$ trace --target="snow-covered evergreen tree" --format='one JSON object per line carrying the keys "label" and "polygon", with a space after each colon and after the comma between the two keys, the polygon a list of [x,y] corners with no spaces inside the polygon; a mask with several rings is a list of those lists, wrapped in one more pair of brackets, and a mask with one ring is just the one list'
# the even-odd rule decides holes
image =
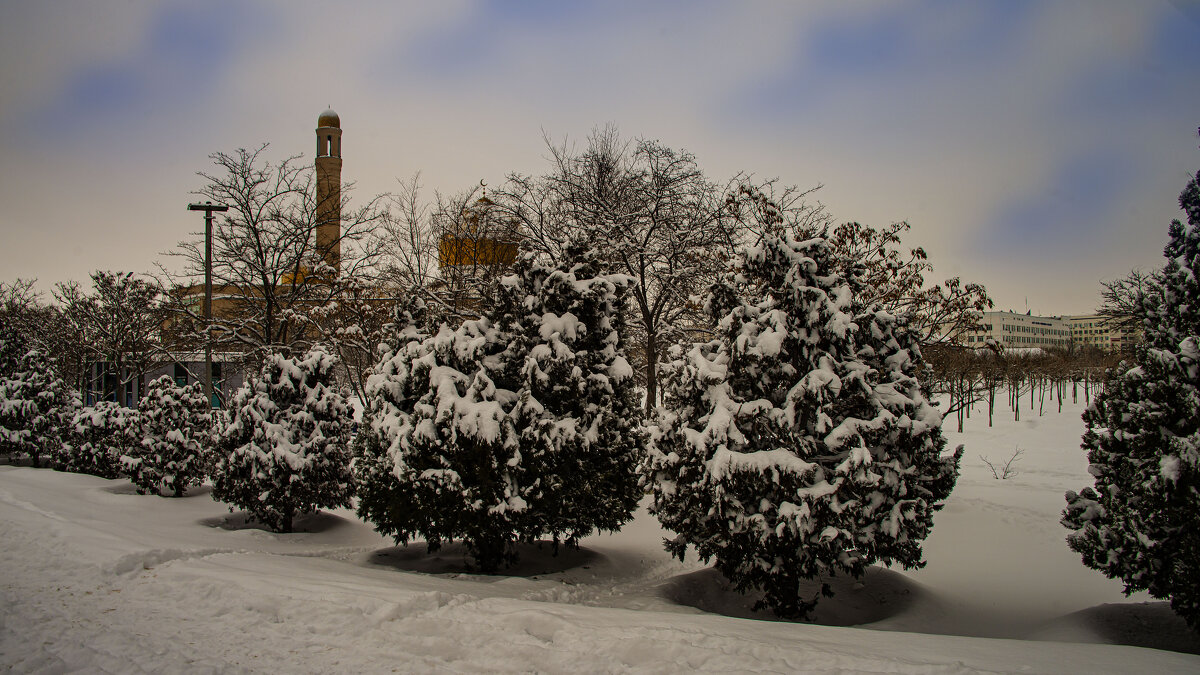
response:
{"label": "snow-covered evergreen tree", "polygon": [[427,338],[425,305],[418,295],[412,294],[402,298],[394,310],[392,321],[384,328],[384,341],[378,346],[379,358],[365,384],[366,398],[362,424],[355,440],[353,468],[359,515],[387,534],[393,533],[393,504],[406,504],[407,493],[395,478],[393,454],[398,452],[401,428],[408,425],[417,400],[426,392],[415,379],[410,377],[413,361],[421,356],[424,342]]}
{"label": "snow-covered evergreen tree", "polygon": [[140,440],[131,447],[129,453],[121,458],[126,472],[141,494],[150,494],[182,496],[188,487],[199,484],[203,479],[206,467],[205,456],[206,446],[210,439],[211,408],[205,397],[200,382],[180,387],[168,376],[164,375],[150,383],[138,403],[140,418]]}
{"label": "snow-covered evergreen tree", "polygon": [[0,378],[9,378],[18,372],[20,361],[29,348],[28,339],[15,321],[7,318],[0,322]]}
{"label": "snow-covered evergreen tree", "polygon": [[638,485],[637,467],[644,454],[645,434],[631,366],[625,358],[626,311],[624,306],[630,277],[603,274],[595,253],[579,242],[565,247],[562,266],[553,267],[526,255],[502,281],[495,316],[501,332],[511,336],[510,363],[518,366],[518,403],[511,411],[520,435],[520,462],[539,484],[526,497],[533,528],[572,545],[596,529],[614,531],[630,519],[643,492]]}
{"label": "snow-covered evergreen tree", "polygon": [[548,267],[527,254],[517,261],[514,274],[502,279],[497,306],[488,308],[485,317],[454,328],[445,324],[431,337],[411,323],[399,322],[402,337],[389,346],[369,384],[371,441],[361,446],[358,465],[359,514],[402,543],[421,536],[432,550],[455,538],[464,541],[481,569],[489,572],[514,559],[514,543],[548,537],[571,545],[597,528],[614,530],[629,519],[639,497],[636,468],[641,453],[642,435],[630,368],[623,355],[621,306],[627,278],[603,275],[577,246],[559,268]]}
{"label": "snow-covered evergreen tree", "polygon": [[0,322],[0,453],[12,458],[31,455],[35,466],[39,465],[39,453],[34,444],[35,437],[30,417],[37,405],[29,399],[31,388],[27,382],[28,370],[24,363],[29,349],[28,341],[14,321]]}
{"label": "snow-covered evergreen tree", "polygon": [[941,417],[922,393],[916,376],[923,366],[917,341],[901,319],[856,299],[857,270],[843,278],[823,236],[800,242],[787,234],[765,236],[759,246],[744,249],[729,273],[709,290],[704,307],[718,328],[715,340],[674,351],[647,467],[653,498],[652,511],[675,536],[666,548],[681,558],[690,544],[704,561],[715,558],[717,568],[741,590],[761,589],[765,604],[784,617],[803,617],[815,606],[817,598],[799,597],[799,581],[838,572],[859,576],[873,562],[898,563],[907,568],[923,566],[921,544],[932,527],[932,516],[954,488],[961,451],[942,457]]}
{"label": "snow-covered evergreen tree", "polygon": [[500,401],[511,405],[516,396],[511,390],[498,390],[491,378],[495,371],[483,365],[485,359],[492,368],[502,367],[505,341],[489,319],[466,322],[456,330],[443,323],[437,334],[420,339],[420,325],[398,323],[397,349],[387,351],[366,385],[369,404],[367,436],[356,465],[360,516],[374,524],[377,530],[405,543],[416,534],[425,538],[431,550],[448,540],[463,538],[484,567],[501,559],[520,511],[519,495],[513,493],[517,441],[515,431]]}
{"label": "snow-covered evergreen tree", "polygon": [[122,473],[121,457],[127,454],[137,443],[140,438],[140,423],[137,410],[125,407],[111,401],[103,401],[77,410],[70,419],[68,435],[52,455],[53,466],[56,470],[95,475],[104,478],[116,478]]}
{"label": "snow-covered evergreen tree", "polygon": [[1072,531],[1067,544],[1081,555],[1084,564],[1124,583],[1126,594],[1143,590],[1158,598],[1169,598],[1173,609],[1194,629],[1200,630],[1200,530],[1194,524],[1200,517],[1200,373],[1200,171],[1181,192],[1180,204],[1188,220],[1186,228],[1178,219],[1171,223],[1165,254],[1168,261],[1155,290],[1144,297],[1149,306],[1143,329],[1145,340],[1134,363],[1124,362],[1108,379],[1102,392],[1083,415],[1087,428],[1081,445],[1087,452],[1096,487],[1068,493],[1062,523]]}
{"label": "snow-covered evergreen tree", "polygon": [[6,326],[0,333],[0,453],[18,457],[30,457],[35,468],[41,465],[41,459],[58,451],[68,430],[69,422],[77,404],[77,398],[55,372],[40,350],[29,348],[26,341],[12,327]]}
{"label": "snow-covered evergreen tree", "polygon": [[321,508],[349,507],[352,490],[349,443],[351,416],[344,396],[332,385],[337,361],[319,344],[298,359],[276,354],[269,356],[258,374],[249,378],[245,385],[235,393],[229,407],[229,420],[222,430],[218,446],[218,456],[213,471],[213,498],[248,511],[253,517],[277,531],[292,532],[294,517]]}

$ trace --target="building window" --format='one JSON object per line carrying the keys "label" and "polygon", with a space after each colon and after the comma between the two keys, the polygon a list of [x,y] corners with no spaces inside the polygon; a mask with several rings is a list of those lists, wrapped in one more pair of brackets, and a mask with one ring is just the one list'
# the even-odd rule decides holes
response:
{"label": "building window", "polygon": [[185,366],[177,362],[174,366],[174,372],[173,376],[176,386],[182,387],[188,385],[188,372]]}

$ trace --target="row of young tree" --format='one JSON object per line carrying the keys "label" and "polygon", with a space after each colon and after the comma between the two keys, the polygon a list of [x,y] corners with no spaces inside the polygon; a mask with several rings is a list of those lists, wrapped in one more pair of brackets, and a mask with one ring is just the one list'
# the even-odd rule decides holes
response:
{"label": "row of young tree", "polygon": [[923,350],[931,367],[924,375],[926,389],[940,399],[944,417],[954,416],[960,434],[971,414],[986,414],[988,427],[993,425],[998,403],[1007,407],[1014,420],[1020,421],[1023,410],[1040,416],[1049,410],[1061,413],[1064,402],[1088,404],[1102,388],[1107,373],[1121,362],[1123,355],[1092,348],[1074,350],[1060,349],[1033,349],[1005,350],[996,344],[978,349],[951,344],[931,344]]}

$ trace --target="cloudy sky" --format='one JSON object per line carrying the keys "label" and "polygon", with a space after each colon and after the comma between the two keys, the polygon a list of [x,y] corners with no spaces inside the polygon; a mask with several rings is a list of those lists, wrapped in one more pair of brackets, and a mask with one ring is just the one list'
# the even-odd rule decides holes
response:
{"label": "cloudy sky", "polygon": [[0,280],[37,277],[41,289],[103,269],[143,272],[203,221],[185,208],[212,153],[270,142],[273,157],[313,153],[315,118],[331,105],[343,120],[344,178],[355,181],[358,198],[387,191],[419,170],[426,192],[457,192],[481,180],[498,184],[507,173],[547,171],[545,138],[582,142],[594,127],[614,123],[625,137],[646,137],[693,152],[710,178],[722,181],[740,170],[805,188],[821,185],[817,197],[838,221],[856,220],[879,226],[905,219],[913,225],[907,243],[926,247],[940,277],[958,276],[987,285],[999,308],[1048,314],[1087,312],[1096,307],[1100,281],[1158,265],[1179,192],[1200,165],[1200,4],[1193,1],[1057,2],[771,2],[751,0],[672,2],[283,2],[223,0],[200,2],[5,2],[0,53]]}

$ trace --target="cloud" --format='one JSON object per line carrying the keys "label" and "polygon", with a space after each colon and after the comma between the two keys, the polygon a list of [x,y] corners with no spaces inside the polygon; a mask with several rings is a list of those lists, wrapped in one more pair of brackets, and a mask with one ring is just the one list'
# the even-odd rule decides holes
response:
{"label": "cloud", "polygon": [[357,181],[361,197],[393,188],[393,179],[420,171],[430,191],[454,192],[484,179],[495,185],[508,172],[538,173],[547,169],[542,134],[580,140],[594,127],[614,121],[626,135],[650,137],[695,152],[703,168],[717,181],[743,169],[804,187],[825,184],[818,196],[838,219],[882,224],[906,218],[912,223],[911,243],[928,248],[941,275],[961,274],[986,283],[1007,306],[1045,289],[1062,312],[1091,308],[1098,278],[1156,262],[1179,189],[1195,167],[1200,37],[1194,4],[986,2],[795,3],[791,2],[556,2],[322,3],[275,0],[250,3],[16,3],[0,28],[0,54],[12,67],[0,72],[0,120],[10,132],[0,139],[0,265],[9,275],[80,279],[93,268],[149,269],[159,253],[197,226],[184,207],[211,152],[271,142],[274,156],[311,153],[315,115],[331,104],[343,117],[346,178]]}
{"label": "cloud", "polygon": [[128,52],[130,42],[143,32],[152,12],[150,3],[128,3],[118,12],[96,3],[11,3],[5,7],[5,20],[1,28],[0,57],[9,66],[0,70],[0,83],[6,94],[0,104],[0,116],[10,122],[13,115],[44,104],[47,98],[57,95],[79,71],[81,65],[123,58]]}
{"label": "cloud", "polygon": [[1141,168],[1133,163],[1137,158],[1094,151],[1061,159],[1061,165],[1033,193],[1009,195],[1009,199],[978,232],[978,248],[996,254],[1022,256],[1038,263],[1053,262],[1108,243],[1113,229],[1121,224],[1111,218],[1117,208],[1130,197],[1125,188]]}
{"label": "cloud", "polygon": [[[1063,299],[1053,303],[1061,312],[1094,305],[1097,277],[1155,261],[1161,246],[1154,238],[1128,236],[1131,229],[1162,213],[1174,200],[1154,202],[1178,172],[1176,147],[1187,150],[1187,135],[1193,134],[1198,91],[1173,84],[1194,81],[1198,60],[1185,58],[1178,50],[1193,51],[1200,38],[1169,6],[1047,3],[930,3],[898,3],[860,13],[850,10],[801,25],[794,38],[792,54],[728,101],[728,120],[750,120],[758,135],[775,137],[753,144],[776,173],[798,175],[811,163],[825,188],[820,195],[837,218],[881,224],[907,218],[913,225],[912,239],[928,248],[940,270],[983,281],[1008,303],[1030,293],[1030,284]],[[1164,26],[1177,33],[1164,40]],[[791,151],[797,160],[781,161]]]}
{"label": "cloud", "polygon": [[58,87],[24,103],[11,121],[28,132],[21,140],[48,150],[69,149],[76,152],[88,148],[105,153],[118,143],[126,153],[130,148],[124,137],[135,132],[144,138],[168,127],[177,132],[179,121],[208,104],[205,99],[220,93],[221,83],[238,64],[252,42],[263,38],[270,32],[270,18],[250,4],[226,0],[199,5],[184,3],[167,4],[137,14],[142,33],[128,36],[124,49],[82,61],[71,73],[62,75]]}

